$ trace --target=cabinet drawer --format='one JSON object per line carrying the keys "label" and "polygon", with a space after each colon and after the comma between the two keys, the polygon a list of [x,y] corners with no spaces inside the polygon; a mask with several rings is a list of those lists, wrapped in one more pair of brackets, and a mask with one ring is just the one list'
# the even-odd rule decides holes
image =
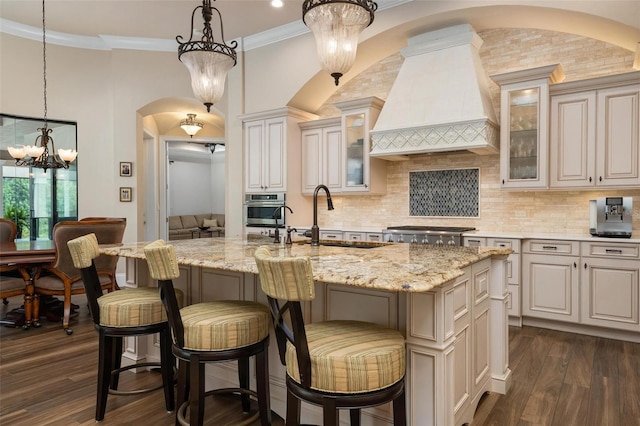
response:
{"label": "cabinet drawer", "polygon": [[366,233],[366,239],[367,241],[378,242],[382,242],[383,240],[383,234],[381,233]]}
{"label": "cabinet drawer", "polygon": [[487,239],[483,237],[464,237],[464,246],[471,247],[475,247],[486,246],[487,244]]}
{"label": "cabinet drawer", "polygon": [[495,247],[508,248],[512,249],[514,253],[520,253],[520,240],[516,239],[492,238],[487,238],[487,245]]}
{"label": "cabinet drawer", "polygon": [[640,245],[636,244],[631,244],[599,242],[581,242],[581,252],[582,256],[611,258],[630,259],[640,259]]}
{"label": "cabinet drawer", "polygon": [[340,231],[320,231],[319,234],[319,238],[322,240],[342,240],[343,238],[343,233]]}
{"label": "cabinet drawer", "polygon": [[579,255],[580,247],[579,242],[575,241],[553,240],[525,240],[524,245],[524,252],[533,253],[558,254],[559,255]]}
{"label": "cabinet drawer", "polygon": [[343,237],[345,241],[363,241],[367,238],[365,233],[357,232],[343,232]]}

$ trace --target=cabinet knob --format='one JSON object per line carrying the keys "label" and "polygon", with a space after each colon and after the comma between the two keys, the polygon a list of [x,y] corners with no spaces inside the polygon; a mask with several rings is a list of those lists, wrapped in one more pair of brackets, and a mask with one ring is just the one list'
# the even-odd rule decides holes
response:
{"label": "cabinet knob", "polygon": [[600,182],[602,182],[602,176],[600,176],[599,179]]}
{"label": "cabinet knob", "polygon": [[592,177],[589,177],[589,181],[591,184],[592,180]]}
{"label": "cabinet knob", "polygon": [[577,264],[575,261],[573,264],[574,268],[577,268]]}
{"label": "cabinet knob", "polygon": [[503,178],[502,182],[503,186],[505,184],[505,180]]}
{"label": "cabinet knob", "polygon": [[584,269],[586,270],[588,266],[586,262],[584,264]]}

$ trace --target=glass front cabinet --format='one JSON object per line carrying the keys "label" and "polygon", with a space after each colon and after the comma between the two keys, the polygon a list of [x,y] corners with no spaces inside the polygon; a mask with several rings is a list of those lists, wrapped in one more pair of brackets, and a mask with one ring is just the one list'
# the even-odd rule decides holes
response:
{"label": "glass front cabinet", "polygon": [[500,180],[502,188],[547,188],[548,184],[549,84],[561,81],[564,77],[560,64],[513,72],[492,76],[493,80],[501,86]]}

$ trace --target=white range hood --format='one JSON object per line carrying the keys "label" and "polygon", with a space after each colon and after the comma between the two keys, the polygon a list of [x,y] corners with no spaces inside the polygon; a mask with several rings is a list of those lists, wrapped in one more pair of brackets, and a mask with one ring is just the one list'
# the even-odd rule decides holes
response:
{"label": "white range hood", "polygon": [[480,154],[492,154],[499,151],[499,129],[489,90],[489,80],[483,68],[478,51],[483,42],[470,25],[464,24],[427,33],[410,38],[407,47],[401,50],[405,59],[371,134],[372,140],[371,156],[391,160],[404,160],[408,155],[448,151],[467,150]]}

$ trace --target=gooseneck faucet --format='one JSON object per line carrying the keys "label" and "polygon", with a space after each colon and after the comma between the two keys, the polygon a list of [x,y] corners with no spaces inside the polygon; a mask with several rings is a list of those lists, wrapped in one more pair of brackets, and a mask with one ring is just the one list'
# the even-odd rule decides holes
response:
{"label": "gooseneck faucet", "polygon": [[313,196],[313,225],[311,231],[311,246],[319,246],[319,228],[317,224],[317,198],[319,190],[322,189],[324,190],[327,196],[327,200],[328,210],[334,210],[330,192],[327,186],[320,184],[315,188]]}
{"label": "gooseneck faucet", "polygon": [[292,215],[294,213],[293,212],[291,208],[285,204],[281,206],[276,208],[272,216],[275,222],[274,243],[280,243],[280,238],[278,224],[278,213],[282,210],[280,209],[285,208],[289,210]]}

